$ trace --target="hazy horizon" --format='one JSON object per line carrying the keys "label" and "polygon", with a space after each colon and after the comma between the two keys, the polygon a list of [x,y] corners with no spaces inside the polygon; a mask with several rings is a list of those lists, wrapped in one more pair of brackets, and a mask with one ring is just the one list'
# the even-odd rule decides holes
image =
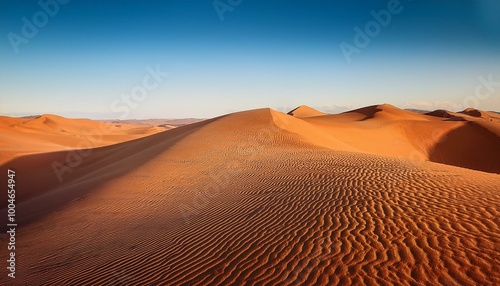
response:
{"label": "hazy horizon", "polygon": [[462,110],[466,107],[500,111],[500,2],[493,0],[451,2],[447,1],[271,1],[127,1],[125,5],[115,1],[37,1],[0,1],[0,31],[3,36],[0,42],[0,115],[22,114],[27,115],[51,113],[68,117],[111,118],[134,119],[157,118],[209,118],[237,111],[266,107],[284,111],[304,104],[323,111],[338,112],[375,104],[389,103],[401,108]]}
{"label": "hazy horizon", "polygon": [[[105,121],[112,120],[120,120],[129,121],[138,120],[138,121],[145,120],[166,120],[189,119],[202,119],[202,120],[237,112],[248,111],[246,110],[235,110],[224,114],[221,114],[210,117],[147,117],[127,118],[111,117],[107,114],[76,112],[68,112],[60,114],[58,113],[41,113],[37,114],[33,113],[12,113],[0,114],[0,116],[6,116],[18,118],[47,115],[47,114],[51,114],[73,119],[82,119],[101,120]],[[349,107],[330,106],[316,107],[311,107],[314,109],[329,114],[336,114],[354,110],[365,107],[374,106],[373,103],[372,105],[362,106],[349,108]],[[286,114],[299,106],[294,107],[279,107],[275,109]],[[407,110],[432,111],[439,109],[410,108],[403,108],[396,106],[398,108]],[[483,110],[486,111],[500,113],[498,110]],[[447,110],[454,112],[459,112],[464,110]],[[263,108],[272,108],[270,107],[260,107]]]}

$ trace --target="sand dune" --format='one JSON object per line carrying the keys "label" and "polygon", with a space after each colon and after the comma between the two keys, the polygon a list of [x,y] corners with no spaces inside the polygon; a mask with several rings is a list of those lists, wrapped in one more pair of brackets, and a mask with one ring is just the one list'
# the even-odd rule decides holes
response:
{"label": "sand dune", "polygon": [[478,170],[495,173],[500,173],[500,148],[494,146],[500,146],[500,124],[485,118],[478,118],[463,114],[440,110],[423,115],[400,109],[388,104],[371,106],[339,114],[309,117],[302,120],[333,137],[337,140],[350,146],[359,152],[391,156],[406,159],[437,162]]}
{"label": "sand dune", "polygon": [[500,122],[500,114],[486,111],[474,109],[475,108],[468,108],[458,113],[460,113],[465,114],[470,116],[477,117],[484,119],[488,121],[496,122]]}
{"label": "sand dune", "polygon": [[[16,282],[34,285],[354,285],[500,285],[499,229],[500,181],[497,149],[499,145],[495,122],[472,116],[476,120],[448,121],[442,117],[415,114],[389,105],[378,105],[336,115],[326,115],[303,106],[290,116],[267,108],[240,112],[185,126],[114,145],[92,148],[60,183],[53,171],[52,162],[65,162],[71,150],[21,156],[1,165],[0,172],[8,168],[17,169],[19,202],[17,209],[20,228],[17,235],[19,264]],[[0,283],[12,282],[3,275]],[[446,161],[447,165],[427,161]]]}
{"label": "sand dune", "polygon": [[4,162],[19,155],[25,154],[64,150],[78,148],[93,148],[117,143],[149,135],[158,132],[171,128],[166,128],[134,124],[106,123],[83,119],[71,119],[49,114],[39,116],[35,116],[26,118],[13,118],[0,115],[0,163]]}
{"label": "sand dune", "polygon": [[294,109],[287,113],[290,115],[300,118],[310,117],[317,116],[325,115],[325,113],[319,111],[309,107],[305,105],[302,105]]}

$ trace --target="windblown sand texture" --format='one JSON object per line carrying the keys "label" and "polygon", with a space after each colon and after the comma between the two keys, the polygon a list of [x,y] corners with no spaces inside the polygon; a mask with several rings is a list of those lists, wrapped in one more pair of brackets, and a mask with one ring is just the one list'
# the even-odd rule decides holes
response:
{"label": "windblown sand texture", "polygon": [[[70,151],[45,152],[17,157],[3,164],[0,173],[5,174],[7,167],[16,170],[18,185],[18,271],[15,283],[33,285],[429,285],[500,285],[500,141],[498,115],[481,111],[450,114],[458,120],[439,112],[423,116],[388,105],[377,105],[335,115],[324,114],[309,107],[300,107],[288,115],[269,109],[240,112],[176,128],[118,144],[94,148],[72,172],[65,174],[63,183],[57,180],[51,166],[54,161],[64,161]],[[6,275],[1,275],[0,284],[13,283]],[[1,244],[5,246],[6,236],[2,235]],[[63,119],[58,118],[55,123],[63,125]],[[6,217],[3,203],[2,218]]]}
{"label": "windblown sand texture", "polygon": [[8,160],[23,154],[36,153],[45,153],[43,152],[99,147],[138,138],[172,128],[167,127],[160,127],[137,124],[124,124],[117,121],[110,123],[100,122],[83,119],[70,119],[50,114],[45,115],[22,118],[15,118],[0,116],[0,164]]}

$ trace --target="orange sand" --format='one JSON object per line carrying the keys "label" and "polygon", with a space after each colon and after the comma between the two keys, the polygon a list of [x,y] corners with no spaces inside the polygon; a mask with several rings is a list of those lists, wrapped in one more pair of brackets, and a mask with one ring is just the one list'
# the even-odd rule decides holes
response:
{"label": "orange sand", "polygon": [[93,148],[112,144],[138,138],[158,132],[163,131],[168,128],[157,127],[137,124],[106,123],[83,119],[69,119],[54,115],[47,114],[45,115],[26,118],[13,118],[0,116],[0,164],[19,155],[33,153],[40,153],[52,151],[67,150],[77,148]]}
{"label": "orange sand", "polygon": [[[15,283],[35,285],[358,285],[500,285],[499,229],[500,173],[498,122],[489,119],[496,115],[482,112],[480,116],[457,113],[463,120],[411,113],[389,105],[378,105],[336,115],[325,115],[303,105],[289,115],[268,109],[240,112],[180,127],[122,143],[90,149],[77,165],[59,181],[53,170],[53,162],[67,162],[77,151],[64,150],[19,156],[0,166],[1,175],[9,168],[16,170],[18,202],[17,256],[19,260]],[[45,123],[33,126],[33,142],[25,141],[16,150],[42,144],[48,138]],[[72,130],[72,122],[61,118],[49,118],[57,128]],[[5,274],[0,277],[0,284],[13,283]],[[13,132],[17,127],[2,125],[4,129]],[[5,246],[8,238],[3,234],[0,243]],[[5,186],[6,176],[1,176],[0,183]],[[2,209],[6,199],[2,193]],[[60,146],[75,146],[56,142]]]}

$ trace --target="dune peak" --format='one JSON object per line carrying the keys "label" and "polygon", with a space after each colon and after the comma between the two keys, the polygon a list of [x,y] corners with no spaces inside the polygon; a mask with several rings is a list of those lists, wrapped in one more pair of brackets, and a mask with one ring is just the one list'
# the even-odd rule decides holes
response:
{"label": "dune peak", "polygon": [[483,112],[477,109],[473,108],[467,108],[464,110],[459,112],[459,113],[475,117],[481,117],[483,114]]}
{"label": "dune peak", "polygon": [[289,115],[291,115],[300,118],[310,117],[319,116],[325,115],[325,113],[321,112],[306,105],[300,105],[300,106],[294,109],[287,113]]}
{"label": "dune peak", "polygon": [[[132,125],[119,121],[102,126],[100,122],[45,114],[33,119],[0,117],[0,157],[2,173],[16,169],[16,222],[25,227],[21,235],[23,246],[18,260],[25,263],[16,280],[21,285],[108,285],[122,278],[123,284],[190,285],[261,284],[265,285],[408,284],[437,284],[444,281],[454,285],[489,285],[500,277],[494,266],[497,258],[495,220],[498,216],[500,174],[500,129],[496,127],[496,115],[485,110],[480,118],[443,110],[432,112],[441,117],[451,115],[466,119],[459,121],[417,114],[383,103],[339,114],[324,114],[303,104],[287,114],[268,108],[241,111],[166,130],[150,126]],[[0,200],[0,209],[7,213],[8,199]],[[8,285],[11,279],[0,276],[0,285]],[[147,263],[139,263],[143,257],[154,257]],[[453,249],[443,242],[454,241]]]}

